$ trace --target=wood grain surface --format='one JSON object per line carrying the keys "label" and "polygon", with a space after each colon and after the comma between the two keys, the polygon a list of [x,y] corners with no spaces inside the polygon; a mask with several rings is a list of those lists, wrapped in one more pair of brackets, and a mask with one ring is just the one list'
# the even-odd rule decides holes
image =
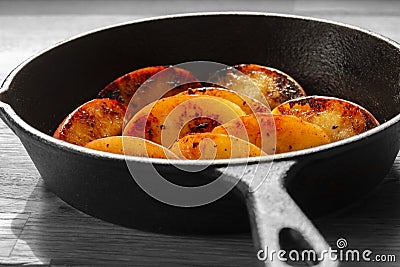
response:
{"label": "wood grain surface", "polygon": [[[242,234],[219,236],[173,236],[144,232],[114,225],[86,215],[66,204],[47,189],[17,137],[0,120],[0,265],[37,264],[60,266],[70,265],[157,266],[254,266],[257,261],[253,248],[250,234]],[[324,18],[348,23],[371,30],[400,42],[400,1],[348,1],[344,2],[330,1],[248,1],[211,1],[205,1],[203,5],[193,1],[173,0],[171,5],[165,6],[159,1],[138,1],[59,1],[58,5],[50,1],[0,1],[0,82],[20,62],[35,53],[55,43],[85,31],[112,24],[152,15],[205,10],[247,10],[281,12]],[[333,248],[338,238],[346,238],[349,248],[362,250],[369,249],[375,254],[395,255],[398,262],[347,262],[342,266],[400,266],[400,156],[398,156],[389,174],[378,188],[365,198],[344,211],[313,221]]]}

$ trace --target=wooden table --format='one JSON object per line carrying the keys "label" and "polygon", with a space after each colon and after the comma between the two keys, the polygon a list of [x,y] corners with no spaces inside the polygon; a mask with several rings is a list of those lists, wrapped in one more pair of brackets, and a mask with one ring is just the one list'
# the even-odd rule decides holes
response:
{"label": "wooden table", "polygon": [[[117,226],[86,215],[66,204],[47,189],[27,154],[16,136],[0,120],[0,264],[22,264],[89,265],[93,264],[143,266],[254,266],[257,259],[253,250],[250,234],[241,234],[222,236],[173,236],[149,233]],[[206,0],[206,7],[193,1],[190,6],[184,1],[176,0],[176,9],[164,8],[159,1],[147,5],[142,1],[127,2],[119,1],[112,5],[100,1],[103,6],[92,11],[93,3],[88,1],[76,2],[61,1],[63,9],[47,2],[41,7],[31,2],[17,1],[0,1],[0,82],[4,79],[7,73],[22,60],[34,53],[64,39],[84,31],[115,23],[150,16],[144,13],[155,14],[202,10],[251,10],[293,13],[341,21],[366,28],[400,41],[400,6],[398,2],[384,1],[361,3],[357,1],[338,2],[296,1],[261,3],[250,1],[245,5],[239,1],[222,2]],[[343,263],[343,266],[398,266],[400,261],[400,154],[391,171],[380,186],[365,199],[354,204],[349,209],[314,222],[331,245],[335,248],[337,238],[346,238],[351,249],[370,249],[376,254],[396,255],[397,263]],[[140,8],[135,10],[134,3]]]}

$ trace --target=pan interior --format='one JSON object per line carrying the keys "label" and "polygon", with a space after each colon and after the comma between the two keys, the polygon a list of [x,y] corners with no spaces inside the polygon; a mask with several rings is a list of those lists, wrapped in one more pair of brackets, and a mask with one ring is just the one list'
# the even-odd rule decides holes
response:
{"label": "pan interior", "polygon": [[369,109],[382,124],[400,113],[400,53],[398,48],[375,36],[355,29],[319,21],[277,16],[224,14],[218,15],[179,17],[125,24],[85,35],[56,47],[32,59],[13,77],[8,89],[0,95],[0,100],[11,104],[18,115],[29,124],[44,133],[51,134],[66,115],[79,105],[95,97],[102,88],[116,78],[132,70],[146,66],[176,64],[192,61],[213,61],[228,65],[243,63],[254,63],[274,67],[288,73],[298,81],[309,95],[315,94],[339,97],[355,102]]}

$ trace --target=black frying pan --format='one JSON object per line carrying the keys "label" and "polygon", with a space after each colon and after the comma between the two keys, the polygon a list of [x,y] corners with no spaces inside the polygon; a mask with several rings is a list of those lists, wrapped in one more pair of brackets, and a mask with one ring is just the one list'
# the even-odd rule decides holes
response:
{"label": "black frying pan", "polygon": [[[224,13],[167,17],[128,23],[89,33],[58,45],[26,61],[11,73],[4,82],[0,96],[0,115],[21,140],[49,188],[69,204],[89,214],[114,223],[145,230],[172,233],[223,233],[245,231],[249,228],[248,212],[257,251],[267,245],[269,249],[280,249],[279,237],[289,228],[301,234],[316,251],[327,249],[328,245],[306,217],[320,216],[341,208],[368,192],[380,182],[389,170],[399,150],[400,116],[400,48],[398,44],[374,34],[342,24],[299,17],[262,14],[230,14]],[[217,201],[203,206],[188,208],[167,205],[146,194],[131,177],[124,157],[90,150],[53,139],[50,135],[63,118],[78,105],[95,97],[99,90],[115,78],[132,70],[145,66],[175,64],[197,60],[213,61],[229,65],[244,63],[254,63],[278,68],[290,74],[311,94],[334,96],[353,101],[369,109],[382,124],[378,127],[360,135],[338,142],[312,149],[265,157],[260,159],[234,159],[227,169],[227,161],[215,162],[200,172],[191,173],[178,169],[165,160],[129,157],[126,162],[134,165],[137,172],[149,180],[147,169],[152,165],[169,180],[181,185],[196,185],[207,182],[217,177],[224,171],[224,184],[239,183],[232,191]],[[249,193],[249,175],[240,175],[245,169],[247,174],[255,173],[256,178],[264,178],[271,164],[268,177],[258,190]],[[187,167],[191,165],[206,166],[208,161],[197,162],[179,161],[175,163]],[[337,264],[326,259],[321,265],[332,266]],[[280,265],[266,260],[265,264]]]}

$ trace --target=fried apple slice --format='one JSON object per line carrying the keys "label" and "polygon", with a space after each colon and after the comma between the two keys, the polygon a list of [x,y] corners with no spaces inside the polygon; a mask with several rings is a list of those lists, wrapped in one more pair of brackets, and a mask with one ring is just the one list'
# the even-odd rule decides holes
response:
{"label": "fried apple slice", "polygon": [[[152,90],[147,90],[147,88],[143,88],[143,92],[135,99],[135,102],[140,103],[142,107],[162,97],[168,97],[191,88],[201,87],[200,81],[188,71],[180,68],[164,66],[154,66],[152,67],[146,67],[133,71],[118,78],[109,84],[102,90],[98,93],[98,98],[108,98],[117,100],[123,104],[128,105],[132,97],[143,84],[148,81],[145,86]],[[156,77],[155,81],[151,83],[150,77]]]}
{"label": "fried apple slice", "polygon": [[267,154],[256,146],[246,141],[233,136],[230,136],[222,134],[204,133],[198,134],[191,134],[183,137],[175,142],[171,147],[171,151],[183,159],[193,160],[202,159],[219,159],[238,158],[260,156],[264,156]]}
{"label": "fried apple slice", "polygon": [[316,125],[307,122],[293,116],[279,115],[274,115],[262,113],[250,114],[233,120],[217,127],[211,133],[222,134],[227,134],[232,135],[247,141],[261,148],[268,154],[281,153],[299,150],[314,147],[325,144],[330,143],[330,139],[323,129]]}
{"label": "fried apple slice", "polygon": [[379,125],[379,123],[373,115],[364,108],[352,102],[332,97],[314,96],[308,96],[310,97],[301,98],[289,101],[275,108],[272,112],[274,114],[293,115],[306,121],[317,125],[324,129],[332,141],[337,141],[362,133]]}
{"label": "fried apple slice", "polygon": [[223,71],[221,71],[210,78],[211,82],[255,99],[263,103],[267,102],[271,109],[286,101],[306,95],[301,86],[289,75],[279,70],[269,67],[253,64],[240,64]]}
{"label": "fried apple slice", "polygon": [[64,119],[64,120],[58,127],[53,136],[58,139],[77,145],[83,146],[92,141],[104,137],[120,135],[122,131],[123,120],[126,110],[126,106],[118,101],[109,99],[94,99],[83,104],[76,109]]}
{"label": "fried apple slice", "polygon": [[112,153],[118,154],[122,154],[130,156],[146,157],[153,158],[160,158],[177,159],[177,156],[168,149],[155,143],[141,138],[124,136],[114,136],[94,140],[85,145],[86,148],[90,148],[96,150]]}
{"label": "fried apple slice", "polygon": [[206,131],[210,131],[215,127],[234,118],[245,115],[244,111],[238,106],[230,101],[218,97],[210,96],[186,95],[177,95],[158,100],[145,107],[133,116],[124,129],[123,135],[132,136],[143,138],[168,147],[179,138],[191,133],[201,133]]}
{"label": "fried apple slice", "polygon": [[179,93],[179,95],[207,95],[211,96],[220,97],[230,101],[236,104],[247,114],[267,112],[270,112],[270,109],[265,105],[258,101],[254,99],[238,93],[234,91],[222,88],[210,87],[202,87],[204,88],[189,89],[186,91]]}

